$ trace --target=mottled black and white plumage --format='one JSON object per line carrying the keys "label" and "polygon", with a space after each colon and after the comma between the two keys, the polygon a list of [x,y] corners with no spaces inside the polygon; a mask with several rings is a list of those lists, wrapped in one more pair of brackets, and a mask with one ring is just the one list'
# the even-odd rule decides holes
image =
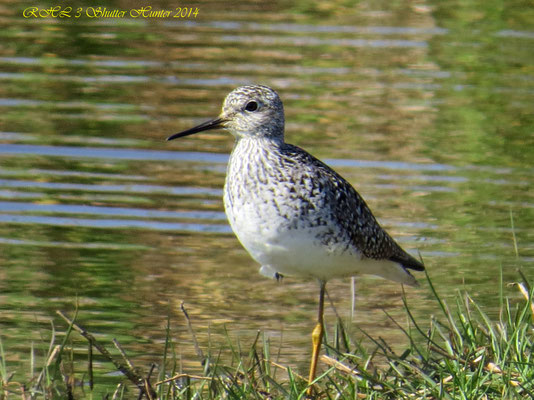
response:
{"label": "mottled black and white plumage", "polygon": [[409,285],[418,284],[408,269],[423,270],[424,266],[401,248],[378,223],[363,199],[350,184],[332,169],[305,151],[284,141],[284,112],[282,103],[277,93],[269,87],[256,85],[237,88],[226,97],[220,117],[184,132],[174,135],[169,140],[205,130],[223,127],[235,135],[236,141],[229,161],[224,191],[224,206],[231,226],[240,241],[254,259],[262,265],[261,272],[268,276],[292,275],[316,278],[323,282],[335,277],[371,274]]}

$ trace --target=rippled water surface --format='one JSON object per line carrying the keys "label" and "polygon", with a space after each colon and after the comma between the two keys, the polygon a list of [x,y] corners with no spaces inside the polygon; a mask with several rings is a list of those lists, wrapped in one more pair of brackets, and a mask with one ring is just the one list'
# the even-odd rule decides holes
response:
{"label": "rippled water surface", "polygon": [[[29,4],[3,1],[0,6],[0,335],[11,368],[28,372],[32,342],[41,357],[48,345],[52,322],[59,331],[66,328],[54,310],[72,313],[78,303],[80,323],[107,342],[117,337],[141,368],[161,359],[167,318],[185,370],[199,367],[179,305],[186,303],[202,346],[226,347],[225,328],[231,339],[251,343],[259,328],[271,338],[284,363],[304,372],[309,351],[309,335],[316,312],[317,284],[289,277],[280,284],[259,276],[258,267],[240,246],[226,222],[221,199],[226,165],[233,141],[228,133],[212,131],[166,144],[164,137],[217,115],[224,95],[239,84],[262,83],[277,88],[286,106],[286,141],[299,145],[331,165],[357,187],[383,224],[404,247],[422,256],[439,293],[450,299],[458,289],[466,289],[492,312],[497,308],[501,271],[505,284],[519,280],[518,267],[534,279],[534,112],[534,10],[526,2],[512,1],[496,10],[493,2],[357,2],[350,6],[345,2],[235,2],[230,8],[219,2],[199,2],[197,19],[22,18],[22,10]],[[333,302],[356,339],[363,337],[358,328],[402,346],[406,340],[382,310],[404,322],[400,286],[371,276],[356,281],[356,312],[351,320],[351,280],[334,280],[327,286]],[[421,273],[421,288],[406,290],[415,314],[424,322],[438,308]],[[110,9],[130,9],[136,5],[127,1],[102,4]],[[166,2],[152,2],[153,9],[173,9]],[[515,288],[504,285],[506,293],[515,297]],[[328,324],[334,324],[334,312],[328,309]]]}

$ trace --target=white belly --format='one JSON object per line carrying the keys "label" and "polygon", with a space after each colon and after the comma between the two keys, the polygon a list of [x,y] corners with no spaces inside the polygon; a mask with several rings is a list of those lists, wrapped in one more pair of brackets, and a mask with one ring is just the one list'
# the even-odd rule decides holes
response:
{"label": "white belly", "polygon": [[269,211],[268,207],[259,207],[244,204],[240,208],[237,214],[230,210],[226,210],[232,228],[241,243],[254,259],[262,266],[262,274],[273,276],[275,272],[289,276],[299,276],[318,279],[325,281],[337,277],[343,277],[361,274],[370,274],[401,282],[406,281],[406,273],[398,264],[388,260],[375,260],[364,258],[353,248],[348,250],[344,243],[324,245],[317,238],[320,229],[326,229],[321,227],[304,230],[281,230],[280,225],[276,224],[277,217],[275,210]]}
{"label": "white belly", "polygon": [[355,264],[360,258],[358,254],[347,252],[343,252],[339,249],[326,247],[317,242],[312,232],[292,231],[279,232],[275,234],[271,234],[260,229],[262,236],[252,229],[238,229],[237,237],[254,259],[263,266],[283,275],[311,277],[325,280],[337,276],[348,276],[356,273]]}

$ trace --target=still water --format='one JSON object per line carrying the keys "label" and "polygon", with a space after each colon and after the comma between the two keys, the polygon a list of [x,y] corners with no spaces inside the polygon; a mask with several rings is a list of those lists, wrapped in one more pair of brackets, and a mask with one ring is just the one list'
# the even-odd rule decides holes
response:
{"label": "still water", "polygon": [[[439,293],[448,299],[465,288],[494,315],[502,270],[505,293],[515,298],[515,289],[505,284],[519,280],[518,267],[534,281],[534,112],[534,10],[525,2],[464,2],[335,2],[281,1],[267,5],[262,2],[235,2],[230,8],[215,2],[192,3],[199,11],[196,18],[70,18],[22,18],[26,2],[5,2],[0,9],[0,333],[10,369],[27,377],[32,345],[39,360],[45,355],[53,325],[60,332],[66,328],[54,310],[73,313],[78,302],[80,323],[106,343],[117,337],[139,368],[161,360],[167,318],[183,369],[190,372],[199,366],[179,305],[184,301],[202,346],[218,350],[226,346],[225,329],[232,340],[251,343],[259,329],[270,338],[283,363],[304,372],[309,351],[309,335],[316,312],[317,284],[289,277],[280,284],[259,276],[258,268],[241,247],[227,225],[221,199],[226,163],[234,140],[223,132],[209,132],[169,143],[164,137],[217,115],[225,94],[240,84],[261,83],[277,88],[286,106],[286,140],[303,147],[332,166],[357,187],[379,219],[407,250],[419,251]],[[363,337],[359,328],[403,347],[406,340],[382,310],[405,323],[400,286],[371,276],[356,281],[356,311],[351,319],[351,280],[332,281],[328,287],[331,299],[357,341]],[[423,275],[420,288],[407,288],[408,300],[423,324],[437,309]],[[134,9],[134,3],[102,2],[108,9]],[[153,9],[174,9],[168,2],[151,2]],[[330,308],[326,319],[331,326],[336,318]],[[84,341],[75,342],[83,360]],[[112,370],[102,363],[100,373]]]}

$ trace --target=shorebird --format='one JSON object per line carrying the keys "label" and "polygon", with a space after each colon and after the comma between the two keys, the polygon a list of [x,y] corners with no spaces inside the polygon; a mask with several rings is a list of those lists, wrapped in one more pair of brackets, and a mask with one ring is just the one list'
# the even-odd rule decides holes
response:
{"label": "shorebird", "polygon": [[403,250],[379,224],[363,199],[349,183],[331,168],[299,147],[286,143],[284,139],[285,122],[283,104],[277,92],[267,86],[251,85],[239,87],[228,94],[224,101],[221,114],[217,118],[166,138],[172,140],[208,130],[224,128],[235,137],[235,144],[229,160],[224,188],[224,206],[230,225],[242,245],[261,266],[260,273],[277,279],[285,275],[312,278],[319,282],[319,305],[317,323],[312,333],[312,354],[310,366],[308,394],[312,391],[324,329],[323,316],[326,283],[330,278],[369,274],[416,287],[417,282],[408,269],[424,271],[424,265]]}

